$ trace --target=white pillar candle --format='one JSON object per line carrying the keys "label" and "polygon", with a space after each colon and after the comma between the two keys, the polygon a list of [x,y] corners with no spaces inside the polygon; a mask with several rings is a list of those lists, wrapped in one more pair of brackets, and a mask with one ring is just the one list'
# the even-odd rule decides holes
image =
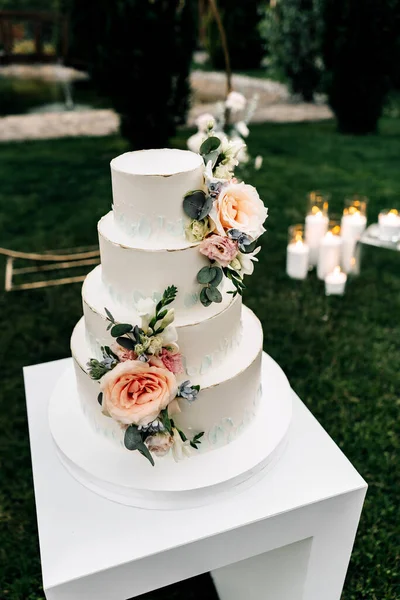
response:
{"label": "white pillar candle", "polygon": [[300,240],[297,241],[287,246],[287,255],[286,272],[291,278],[304,280],[307,276],[309,264],[309,248],[307,244]]}
{"label": "white pillar candle", "polygon": [[358,239],[366,228],[367,220],[366,216],[362,214],[358,211],[351,214],[344,214],[341,220],[341,234],[342,238],[354,238]]}
{"label": "white pillar candle", "polygon": [[367,220],[366,216],[357,211],[352,214],[344,214],[341,221],[341,234],[342,240],[341,265],[343,270],[347,273],[358,271],[357,259],[356,252],[357,242],[365,229],[366,228]]}
{"label": "white pillar candle", "polygon": [[318,254],[317,273],[318,278],[324,280],[327,274],[333,271],[336,266],[341,263],[340,262],[342,241],[340,237],[328,231],[321,241]]}
{"label": "white pillar candle", "polygon": [[347,275],[341,271],[340,267],[335,267],[335,269],[330,273],[326,275],[325,280],[325,291],[326,295],[344,295],[345,287],[347,279]]}
{"label": "white pillar candle", "polygon": [[327,216],[322,213],[322,211],[319,211],[314,214],[307,215],[305,221],[305,238],[309,248],[309,266],[315,266],[318,261],[318,255],[320,243],[327,231],[329,220]]}
{"label": "white pillar candle", "polygon": [[381,212],[378,217],[379,225],[379,236],[381,240],[388,241],[397,241],[400,237],[400,214],[396,209],[392,209],[387,212]]}

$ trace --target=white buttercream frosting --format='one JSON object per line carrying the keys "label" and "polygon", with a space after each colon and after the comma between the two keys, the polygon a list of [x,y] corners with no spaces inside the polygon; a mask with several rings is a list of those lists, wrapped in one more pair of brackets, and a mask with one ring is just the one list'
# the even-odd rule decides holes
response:
{"label": "white buttercream frosting", "polygon": [[189,151],[170,149],[160,149],[158,150],[146,150],[126,153],[112,160],[111,167],[113,198],[115,221],[120,230],[129,236],[134,245],[151,248],[176,248],[185,242],[184,229],[189,220],[183,211],[182,203],[184,195],[189,191],[203,187],[204,164],[201,156]]}

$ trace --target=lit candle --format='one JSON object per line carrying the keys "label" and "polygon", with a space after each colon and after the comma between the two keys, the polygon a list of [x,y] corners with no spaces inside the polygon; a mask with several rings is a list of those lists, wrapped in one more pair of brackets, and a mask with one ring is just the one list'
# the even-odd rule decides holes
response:
{"label": "lit candle", "polygon": [[298,279],[305,279],[308,273],[309,261],[309,246],[301,240],[297,240],[296,242],[290,243],[287,247],[287,255],[286,272],[291,278]]}
{"label": "lit candle", "polygon": [[381,240],[388,241],[396,241],[400,239],[400,215],[398,210],[394,209],[390,209],[381,212],[378,217],[379,225],[379,236]]}
{"label": "lit candle", "polygon": [[327,274],[333,271],[333,270],[340,262],[342,241],[340,235],[340,226],[334,226],[331,230],[326,233],[320,244],[318,256],[317,273],[318,278],[324,280]]}
{"label": "lit candle", "polygon": [[328,229],[328,225],[329,221],[327,213],[328,211],[328,197],[320,192],[313,191],[308,194],[308,210],[305,222],[305,240],[309,247],[309,264],[311,267],[316,265],[318,261],[318,255],[320,243]]}
{"label": "lit candle", "polygon": [[341,270],[339,266],[336,266],[332,272],[326,275],[325,280],[325,291],[326,295],[344,295],[345,287],[347,279],[347,275],[343,272]]}
{"label": "lit candle", "polygon": [[341,221],[341,230],[342,244],[341,263],[342,269],[347,273],[359,271],[359,256],[356,256],[357,243],[367,224],[366,210],[367,200],[365,197],[354,196],[353,198],[346,199],[346,204]]}

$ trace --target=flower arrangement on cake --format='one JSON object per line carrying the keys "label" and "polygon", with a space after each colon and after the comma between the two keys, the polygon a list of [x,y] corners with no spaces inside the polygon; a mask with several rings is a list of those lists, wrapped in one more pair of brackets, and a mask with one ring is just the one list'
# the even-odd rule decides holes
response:
{"label": "flower arrangement on cake", "polygon": [[199,242],[199,251],[210,260],[210,265],[202,268],[197,275],[197,281],[204,286],[200,294],[200,302],[207,308],[212,302],[222,302],[222,295],[218,287],[225,276],[233,283],[235,289],[227,293],[241,294],[245,286],[243,282],[244,275],[252,274],[259,250],[258,239],[265,231],[263,224],[269,214],[255,187],[235,179],[234,170],[239,163],[238,155],[242,148],[242,142],[217,136],[210,123],[207,135],[200,147],[199,151],[205,163],[205,181],[204,188],[186,193],[183,202],[183,210],[191,220],[186,229],[186,236],[189,242]]}
{"label": "flower arrangement on cake", "polygon": [[[258,95],[255,94],[249,101],[242,93],[235,91],[231,91],[228,95],[224,102],[217,102],[215,116],[210,113],[203,113],[198,116],[196,120],[198,131],[187,140],[187,147],[194,152],[199,153],[201,145],[207,137],[210,129],[214,130],[214,134],[226,143],[228,141],[240,147],[237,157],[240,164],[243,165],[249,163],[250,159],[244,139],[248,137],[250,132],[248,125],[256,109],[258,101]],[[255,159],[255,168],[259,168],[261,158],[260,156]]]}
{"label": "flower arrangement on cake", "polygon": [[174,309],[168,307],[176,297],[177,290],[176,286],[170,286],[164,292],[160,301],[156,303],[151,298],[143,299],[138,303],[138,311],[141,320],[140,324],[117,323],[109,310],[105,308],[109,324],[107,329],[116,341],[110,346],[102,346],[102,361],[91,357],[87,366],[90,377],[100,382],[99,404],[104,415],[117,421],[125,431],[124,436],[124,445],[129,450],[137,450],[154,465],[153,453],[157,457],[165,456],[171,449],[176,461],[191,454],[191,449],[197,449],[204,432],[199,432],[189,441],[185,435],[174,423],[173,415],[180,412],[179,400],[184,400],[190,403],[195,402],[201,386],[192,385],[189,380],[184,380],[179,385],[177,376],[185,374],[182,359],[177,342],[177,331],[173,325],[174,317]]}

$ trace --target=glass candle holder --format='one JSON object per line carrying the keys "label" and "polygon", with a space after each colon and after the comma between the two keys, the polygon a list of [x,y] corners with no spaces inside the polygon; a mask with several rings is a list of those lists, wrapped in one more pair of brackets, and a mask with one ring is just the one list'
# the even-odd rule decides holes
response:
{"label": "glass candle holder", "polygon": [[319,191],[312,191],[307,196],[307,213],[305,221],[305,238],[310,250],[309,255],[309,266],[312,267],[316,265],[318,261],[318,253],[321,240],[327,231],[328,227],[328,218],[329,196]]}
{"label": "glass candle holder", "polygon": [[329,220],[327,231],[321,240],[319,248],[317,267],[317,275],[319,279],[325,279],[326,275],[332,272],[336,266],[340,264],[342,243],[340,222],[337,218]]}
{"label": "glass candle holder", "polygon": [[309,259],[309,249],[308,245],[305,241],[305,228],[303,224],[297,224],[290,227],[288,231],[288,242],[287,251],[286,272],[291,278],[298,279],[305,279],[308,273]]}
{"label": "glass candle holder", "polygon": [[359,259],[357,249],[357,242],[365,229],[367,225],[367,218],[366,213],[368,200],[365,196],[355,195],[345,199],[345,205],[341,222],[342,251],[341,262],[342,269],[346,273],[355,273],[359,271]]}
{"label": "glass candle holder", "polygon": [[400,211],[394,208],[390,209],[386,209],[382,210],[379,214],[378,220],[379,226],[379,238],[384,241],[397,242],[400,238]]}

